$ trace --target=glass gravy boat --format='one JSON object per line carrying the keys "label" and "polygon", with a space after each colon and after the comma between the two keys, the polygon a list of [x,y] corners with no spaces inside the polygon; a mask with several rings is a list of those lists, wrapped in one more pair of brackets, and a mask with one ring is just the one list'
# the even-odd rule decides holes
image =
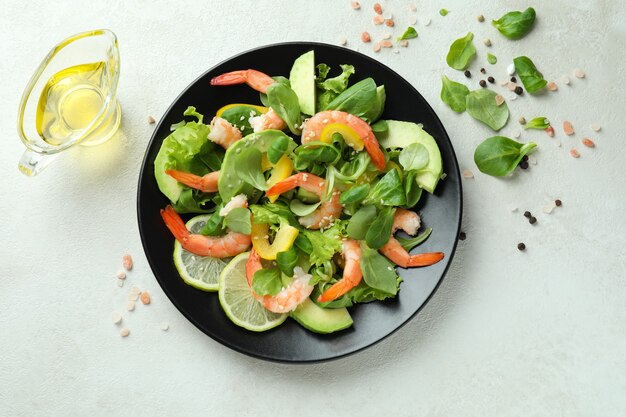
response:
{"label": "glass gravy boat", "polygon": [[120,126],[121,112],[116,93],[119,78],[120,62],[117,38],[114,33],[106,29],[100,29],[77,34],[62,41],[48,53],[31,78],[23,94],[18,111],[18,135],[27,148],[18,164],[19,170],[27,176],[35,176],[62,152],[79,143],[83,145],[97,145],[103,143],[112,137]]}

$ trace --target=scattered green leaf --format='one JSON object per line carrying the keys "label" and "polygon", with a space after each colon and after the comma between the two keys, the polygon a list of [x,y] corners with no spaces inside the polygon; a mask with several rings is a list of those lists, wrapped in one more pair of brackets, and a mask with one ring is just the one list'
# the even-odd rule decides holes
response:
{"label": "scattered green leaf", "polygon": [[477,146],[474,155],[474,161],[481,172],[493,176],[505,176],[514,170],[518,165],[524,156],[537,146],[534,142],[523,144],[515,141],[509,138],[501,136],[495,136],[487,139]]}
{"label": "scattered green leaf", "polygon": [[469,65],[471,61],[476,55],[476,50],[473,44],[473,33],[469,32],[467,35],[454,41],[451,45],[448,53],[446,59],[447,64],[452,68],[458,70],[465,70]]}
{"label": "scattered green leaf", "polygon": [[402,40],[406,40],[419,37],[418,36],[418,34],[415,28],[411,26],[409,26],[401,36],[397,38],[398,41]]}
{"label": "scattered green leaf", "polygon": [[467,112],[474,118],[482,122],[494,130],[497,131],[506,125],[509,115],[508,105],[505,102],[498,106],[495,99],[497,94],[493,91],[488,89],[479,89],[469,93],[467,97]]}
{"label": "scattered green leaf", "polygon": [[515,40],[520,39],[530,32],[534,23],[536,15],[535,11],[531,6],[523,12],[517,11],[510,12],[504,15],[499,19],[492,21],[492,25],[498,29],[500,33],[509,39]]}
{"label": "scattered green leaf", "polygon": [[530,58],[521,55],[513,60],[515,67],[515,69],[523,84],[526,91],[532,94],[545,88],[547,84],[547,80],[544,79],[542,74],[536,67]]}
{"label": "scattered green leaf", "polygon": [[442,87],[440,96],[442,101],[448,105],[453,111],[460,113],[464,112],[466,109],[466,101],[469,90],[465,85],[451,80],[444,75],[442,78]]}
{"label": "scattered green leaf", "polygon": [[524,126],[525,129],[536,129],[541,130],[545,129],[550,126],[550,123],[548,119],[544,117],[537,117],[527,122]]}

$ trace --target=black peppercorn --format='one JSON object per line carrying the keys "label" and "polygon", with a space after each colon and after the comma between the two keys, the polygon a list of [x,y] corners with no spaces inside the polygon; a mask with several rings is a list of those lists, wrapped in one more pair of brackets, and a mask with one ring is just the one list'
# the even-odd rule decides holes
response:
{"label": "black peppercorn", "polygon": [[527,161],[521,161],[519,165],[521,169],[525,170],[529,168],[529,165]]}
{"label": "black peppercorn", "polygon": [[535,224],[537,221],[536,217],[532,216],[529,219],[529,223],[531,224]]}
{"label": "black peppercorn", "polygon": [[464,73],[464,74],[467,78],[471,78],[471,72],[468,70],[467,69]]}
{"label": "black peppercorn", "polygon": [[516,83],[517,79],[516,81],[516,77],[511,77],[510,80],[511,82]]}
{"label": "black peppercorn", "polygon": [[525,211],[523,215],[525,216],[523,217],[529,218],[531,217],[531,213],[529,211]]}
{"label": "black peppercorn", "polygon": [[521,95],[523,92],[523,90],[521,86],[517,86],[514,91],[517,95]]}
{"label": "black peppercorn", "polygon": [[480,86],[484,88],[487,85],[485,80],[480,80],[479,83]]}
{"label": "black peppercorn", "polygon": [[524,251],[526,247],[524,243],[519,243],[517,246],[518,250],[523,251]]}
{"label": "black peppercorn", "polygon": [[481,68],[480,71],[482,74],[486,74],[486,72],[485,68]]}
{"label": "black peppercorn", "polygon": [[463,241],[464,240],[466,239],[466,233],[464,232],[460,232],[459,235],[459,240]]}
{"label": "black peppercorn", "polygon": [[493,83],[491,84],[495,83],[495,79],[491,76],[490,75],[487,79],[489,83]]}
{"label": "black peppercorn", "polygon": [[529,158],[528,155],[524,155],[522,159],[524,161],[528,161]]}
{"label": "black peppercorn", "polygon": [[561,206],[562,204],[561,200],[560,199],[556,199],[558,200],[555,200],[555,205],[557,206]]}

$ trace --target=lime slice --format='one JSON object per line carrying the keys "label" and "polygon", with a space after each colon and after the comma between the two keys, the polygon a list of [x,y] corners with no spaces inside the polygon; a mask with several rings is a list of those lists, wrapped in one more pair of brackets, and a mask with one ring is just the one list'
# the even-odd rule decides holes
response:
{"label": "lime slice", "polygon": [[[218,286],[219,276],[230,260],[230,258],[221,259],[204,256],[198,256],[182,248],[180,243],[176,240],[174,248],[173,257],[175,266],[183,280],[189,285],[204,291],[218,291]],[[192,233],[199,234],[206,222],[211,215],[201,215],[193,218],[186,223],[187,228]]]}
{"label": "lime slice", "polygon": [[283,323],[287,319],[287,314],[281,314],[273,313],[264,308],[261,303],[254,298],[246,278],[245,270],[245,266],[250,252],[246,252],[236,256],[224,269],[220,275],[219,282],[219,300],[222,307],[226,314],[233,323],[248,330],[259,332],[271,329]]}

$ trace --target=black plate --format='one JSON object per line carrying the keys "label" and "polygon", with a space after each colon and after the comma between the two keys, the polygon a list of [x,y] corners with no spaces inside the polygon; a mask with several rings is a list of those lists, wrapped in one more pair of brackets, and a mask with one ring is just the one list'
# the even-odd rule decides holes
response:
{"label": "black plate", "polygon": [[[263,359],[287,362],[312,362],[341,357],[361,350],[385,338],[412,318],[425,304],[437,288],[447,270],[455,251],[461,219],[462,199],[459,169],[451,142],[437,115],[422,96],[405,80],[386,66],[364,55],[348,49],[320,43],[297,42],[271,45],[245,52],[217,65],[192,82],[172,104],[160,121],[150,141],[142,165],[138,189],[138,223],[143,246],[150,265],[161,287],[177,308],[198,328],[217,341],[240,352]],[[172,260],[174,239],[162,221],[158,211],[169,203],[159,190],[154,176],[154,161],[163,139],[170,133],[170,125],[179,122],[186,107],[192,105],[209,120],[222,105],[236,102],[259,103],[258,93],[245,85],[226,87],[211,87],[209,81],[212,77],[229,71],[253,68],[271,75],[288,75],[293,62],[297,57],[311,49],[315,50],[316,63],[327,63],[334,70],[347,63],[355,66],[356,72],[351,79],[351,83],[372,76],[378,85],[385,84],[387,99],[383,118],[422,123],[426,131],[435,137],[442,154],[446,178],[438,185],[435,195],[425,195],[415,208],[422,216],[424,226],[434,228],[431,237],[418,248],[420,252],[443,251],[446,255],[444,260],[431,267],[398,271],[404,280],[397,298],[391,301],[358,305],[349,309],[355,324],[349,329],[332,335],[319,335],[308,331],[291,319],[275,329],[261,333],[250,332],[233,324],[222,311],[216,293],[206,293],[186,285],[179,277]]]}

